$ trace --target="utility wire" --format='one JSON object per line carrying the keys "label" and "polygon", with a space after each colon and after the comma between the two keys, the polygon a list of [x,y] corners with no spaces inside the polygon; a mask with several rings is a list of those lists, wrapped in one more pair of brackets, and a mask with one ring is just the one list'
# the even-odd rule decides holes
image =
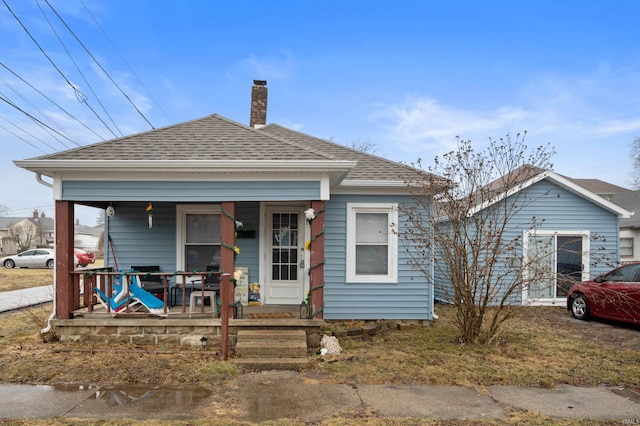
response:
{"label": "utility wire", "polygon": [[[123,134],[93,89],[93,88],[74,59],[64,43],[58,34],[51,22],[46,15],[39,2],[36,0],[36,4],[56,37],[60,43],[78,72],[85,82],[89,88],[102,109],[120,134],[121,137]],[[116,138],[118,136],[112,132],[112,133]]]}
{"label": "utility wire", "polygon": [[89,15],[100,30],[101,30],[105,37],[130,71],[134,75],[138,82],[145,90],[147,94],[154,102],[166,119],[170,122],[172,121],[162,107],[160,103],[156,100],[148,89],[129,64],[102,27],[88,8],[83,0],[79,0]]}
{"label": "utility wire", "polygon": [[63,19],[51,5],[48,0],[44,0],[45,2],[51,9],[74,37],[87,53],[94,61],[116,87],[129,102],[143,119],[147,122],[152,129],[156,129],[138,108],[124,91],[120,87],[113,79],[109,74],[88,49],[76,35]]}
{"label": "utility wire", "polygon": [[[94,114],[112,134],[116,137],[117,136],[102,119],[88,103],[85,95],[76,88],[66,77],[44,50],[22,22],[15,14],[7,3],[6,0],[2,0],[4,4],[10,12],[22,27],[43,54],[63,78],[67,83],[74,91],[78,100],[85,103]],[[30,118],[35,119],[35,117],[28,115]],[[22,112],[27,113],[21,110]]]}
{"label": "utility wire", "polygon": [[27,81],[20,76],[3,63],[0,61],[0,66],[4,67],[4,68],[30,87],[35,91],[53,104],[57,107],[68,116],[80,124],[88,130],[100,138],[104,141],[106,139],[103,137],[80,120],[67,111],[61,106]]}
{"label": "utility wire", "polygon": [[[1,81],[11,90],[19,97],[30,106],[38,112],[50,122],[52,126],[55,126],[60,132],[64,132],[68,137],[72,137],[63,129],[43,111],[36,105],[24,96],[19,92],[8,82],[4,78],[0,77],[0,81]],[[69,148],[65,143],[56,138],[57,141],[62,144],[65,148]],[[2,95],[8,98],[5,94],[0,91],[0,95]]]}
{"label": "utility wire", "polygon": [[81,145],[74,141],[52,128],[35,117],[22,109],[3,96],[0,96],[0,99],[16,109],[37,123],[43,126],[57,134],[65,139],[69,140],[71,142],[80,147]]}
{"label": "utility wire", "polygon": [[[33,144],[12,131],[1,125],[0,124],[0,128],[11,134],[29,145],[34,148],[39,150],[45,154],[47,154],[48,153],[41,148]],[[55,149],[49,145],[44,142],[47,146],[50,146],[55,152]],[[20,130],[24,131],[24,129]],[[25,131],[27,134],[28,132]]]}

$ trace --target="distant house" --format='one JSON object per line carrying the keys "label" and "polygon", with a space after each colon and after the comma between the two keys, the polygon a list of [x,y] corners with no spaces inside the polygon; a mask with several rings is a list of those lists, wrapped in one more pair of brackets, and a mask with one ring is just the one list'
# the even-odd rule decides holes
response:
{"label": "distant house", "polygon": [[[555,305],[564,303],[568,289],[573,281],[588,280],[591,276],[605,272],[620,258],[619,231],[620,221],[630,218],[634,213],[588,190],[571,179],[550,171],[525,166],[522,172],[524,179],[514,188],[502,188],[496,184],[494,201],[473,209],[474,214],[482,214],[484,210],[498,203],[509,205],[515,202],[514,197],[529,201],[512,217],[504,235],[507,241],[521,239],[522,243],[518,259],[524,257],[523,274],[530,277],[534,268],[545,277],[522,289],[511,297],[511,304]],[[445,300],[451,299],[451,284],[436,271],[436,297]],[[549,253],[536,262],[526,263],[527,253]],[[534,217],[538,225],[534,228],[530,228]],[[509,269],[504,264],[496,268]]]}
{"label": "distant house", "polygon": [[589,191],[607,200],[612,201],[614,196],[631,191],[626,188],[597,179],[572,178],[568,177],[568,179],[579,185],[583,187]]}
{"label": "distant house", "polygon": [[258,298],[263,305],[297,305],[308,300],[311,318],[332,319],[432,319],[434,294],[427,278],[414,273],[392,227],[406,227],[408,219],[398,212],[398,204],[411,201],[411,192],[405,183],[407,175],[415,173],[413,168],[274,124],[266,125],[266,82],[257,81],[252,90],[251,120],[249,127],[216,114],[155,130],[14,163],[20,167],[53,178],[56,209],[57,318],[73,318],[78,287],[69,279],[74,238],[69,235],[76,203],[109,210],[105,225],[105,266],[129,272],[134,265],[155,265],[168,274],[171,289],[183,282],[175,271],[202,271],[218,267],[226,274],[241,266],[248,270],[248,282],[259,284]]}
{"label": "distant house", "polygon": [[14,254],[22,250],[39,247],[53,247],[54,239],[54,222],[53,218],[47,218],[44,212],[40,213],[35,209],[31,217],[0,217],[0,253],[5,254]]}
{"label": "distant house", "polygon": [[81,225],[77,220],[74,227],[74,247],[91,252],[100,251],[104,248],[99,246],[100,237],[104,231],[104,225],[92,226]]}
{"label": "distant house", "polygon": [[640,261],[640,191],[627,191],[613,195],[611,201],[627,209],[637,213],[629,218],[624,218],[620,220],[620,258],[621,262]]}

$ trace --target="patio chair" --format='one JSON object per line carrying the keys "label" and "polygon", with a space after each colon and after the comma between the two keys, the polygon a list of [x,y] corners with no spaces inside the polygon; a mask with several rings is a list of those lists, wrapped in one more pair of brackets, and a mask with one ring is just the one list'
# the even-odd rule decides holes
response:
{"label": "patio chair", "polygon": [[98,287],[93,287],[96,294],[96,298],[100,304],[104,305],[104,308],[108,310],[110,306],[112,312],[117,312],[123,309],[127,302],[127,298],[126,294],[123,290],[122,281],[122,276],[120,276],[117,282],[113,283],[113,293],[111,297],[109,297]]}
{"label": "patio chair", "polygon": [[[150,293],[160,295],[160,294],[164,295],[164,289],[163,280],[161,276],[148,275],[140,275],[140,287]],[[144,265],[140,266],[131,266],[131,272],[145,272],[147,273],[160,272],[160,267],[157,265]]]}
{"label": "patio chair", "polygon": [[164,311],[164,302],[152,294],[141,287],[139,277],[135,275],[131,275],[131,284],[128,284],[126,278],[124,281],[123,290],[126,289],[134,303],[138,303],[145,307],[152,314],[160,316],[168,316]]}

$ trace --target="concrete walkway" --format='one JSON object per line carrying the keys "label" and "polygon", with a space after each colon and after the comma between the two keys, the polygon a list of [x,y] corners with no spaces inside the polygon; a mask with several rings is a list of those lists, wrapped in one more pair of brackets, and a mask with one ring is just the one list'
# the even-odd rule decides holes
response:
{"label": "concrete walkway", "polygon": [[550,389],[491,386],[482,392],[455,386],[414,386],[323,384],[306,381],[303,373],[270,371],[272,372],[247,373],[228,383],[222,383],[213,390],[198,386],[113,385],[93,386],[63,385],[54,386],[0,385],[0,419],[57,418],[160,420],[230,419],[257,423],[282,419],[293,419],[305,423],[315,423],[333,416],[421,419],[458,420],[507,419],[512,411],[525,411],[556,419],[587,419],[593,421],[615,420],[629,424],[640,422],[640,395],[604,387],[588,388],[565,386]]}
{"label": "concrete walkway", "polygon": [[53,285],[47,285],[45,286],[41,286],[19,290],[0,292],[0,312],[4,312],[52,301],[54,293]]}

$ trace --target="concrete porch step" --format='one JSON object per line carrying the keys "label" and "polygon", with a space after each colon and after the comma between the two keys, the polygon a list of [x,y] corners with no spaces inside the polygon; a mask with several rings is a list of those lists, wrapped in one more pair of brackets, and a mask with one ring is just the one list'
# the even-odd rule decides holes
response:
{"label": "concrete porch step", "polygon": [[252,370],[299,370],[305,368],[309,362],[307,358],[285,358],[279,357],[277,358],[237,358],[232,361],[238,365],[244,368]]}
{"label": "concrete porch step", "polygon": [[235,354],[235,362],[244,368],[261,370],[270,369],[300,369],[307,365],[308,361],[307,354],[307,339],[305,330],[284,330],[264,329],[262,330],[239,330],[236,337]]}

